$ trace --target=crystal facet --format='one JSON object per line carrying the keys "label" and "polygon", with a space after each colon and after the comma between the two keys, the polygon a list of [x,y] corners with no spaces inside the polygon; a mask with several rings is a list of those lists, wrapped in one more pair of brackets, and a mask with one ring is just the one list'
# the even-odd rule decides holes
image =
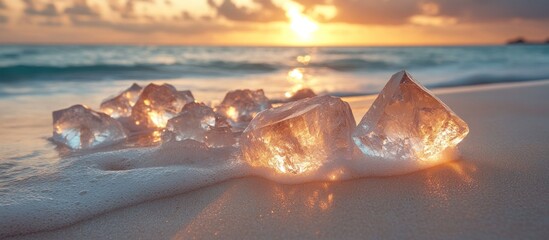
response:
{"label": "crystal facet", "polygon": [[118,95],[110,98],[103,101],[100,106],[100,110],[114,118],[129,117],[131,113],[132,108],[136,102],[142,89],[142,87],[135,83],[131,87],[125,90]]}
{"label": "crystal facet", "polygon": [[189,139],[205,143],[209,147],[223,147],[235,145],[236,140],[232,131],[225,117],[221,116],[213,111],[213,109],[202,103],[191,102],[185,105],[180,113],[173,118],[169,120],[164,131],[163,138],[166,141],[181,141]]}
{"label": "crystal facet", "polygon": [[279,107],[263,111],[251,121],[241,137],[241,145],[244,158],[249,164],[255,167],[266,167],[280,173],[289,173],[298,174],[313,171],[319,168],[327,162],[332,160],[336,157],[344,157],[352,152],[352,144],[351,135],[355,125],[354,117],[348,104],[340,99],[329,96],[318,96],[284,104]]}
{"label": "crystal facet", "polygon": [[315,97],[316,95],[312,89],[308,88],[302,88],[293,94],[288,100],[290,102],[312,97]]}
{"label": "crystal facet", "polygon": [[94,111],[82,105],[75,105],[71,107],[53,112],[53,141],[63,144],[72,149],[85,149],[103,146],[118,142],[126,138],[126,134],[124,129],[120,123],[106,114]]}
{"label": "crystal facet", "polygon": [[195,100],[190,91],[177,91],[172,85],[166,84],[161,85],[149,84],[143,90],[132,110],[131,116],[135,123],[135,125],[142,126],[146,128],[161,128],[165,127],[168,120],[178,114],[184,105]]}
{"label": "crystal facet", "polygon": [[249,122],[260,112],[271,107],[269,100],[261,89],[253,91],[247,89],[245,90],[237,90],[228,92],[220,105],[216,107],[216,112],[226,117],[233,126],[237,126],[241,124],[245,124]]}
{"label": "crystal facet", "polygon": [[353,141],[366,156],[394,159],[429,160],[437,159],[443,151],[458,144],[468,133],[468,125],[461,119],[447,106],[425,88],[418,83],[404,70],[393,75],[360,122],[353,134]]}

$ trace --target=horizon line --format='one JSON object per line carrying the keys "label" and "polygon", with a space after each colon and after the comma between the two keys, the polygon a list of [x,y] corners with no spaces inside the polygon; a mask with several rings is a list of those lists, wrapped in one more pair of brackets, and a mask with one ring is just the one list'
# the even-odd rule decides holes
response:
{"label": "horizon line", "polygon": [[487,46],[507,46],[507,43],[470,43],[460,44],[458,43],[454,44],[450,43],[446,44],[387,44],[385,45],[381,44],[351,44],[343,45],[345,44],[323,45],[281,45],[275,44],[271,45],[265,44],[229,44],[225,45],[221,44],[187,44],[183,43],[179,44],[175,43],[172,44],[168,43],[69,43],[55,42],[45,43],[23,42],[0,42],[0,46],[170,46],[193,47],[269,47],[292,48],[296,48],[335,47],[333,48],[342,47],[418,47],[464,47]]}

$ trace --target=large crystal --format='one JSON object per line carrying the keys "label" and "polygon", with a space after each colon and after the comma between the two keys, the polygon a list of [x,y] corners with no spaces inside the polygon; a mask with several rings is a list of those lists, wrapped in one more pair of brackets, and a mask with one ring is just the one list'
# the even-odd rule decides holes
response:
{"label": "large crystal", "polygon": [[340,99],[329,96],[318,96],[284,104],[279,107],[263,111],[251,121],[241,137],[241,146],[244,159],[252,166],[273,169],[279,173],[288,173],[297,174],[314,171],[330,161],[348,156],[352,151],[352,144],[351,135],[355,125],[354,117],[348,104]]}
{"label": "large crystal", "polygon": [[362,119],[353,134],[353,140],[359,148],[366,156],[393,159],[408,159],[416,161],[423,160],[436,160],[445,150],[458,144],[468,133],[468,125],[442,102],[428,90],[415,81],[407,72],[402,71],[393,75],[389,81],[380,93],[369,110]]}
{"label": "large crystal", "polygon": [[127,117],[131,115],[132,108],[136,102],[142,89],[142,87],[135,83],[131,87],[125,90],[118,95],[107,99],[102,102],[100,106],[100,110],[114,118]]}
{"label": "large crystal", "polygon": [[226,118],[214,112],[213,109],[202,103],[191,102],[185,105],[180,113],[172,119],[168,120],[163,137],[165,141],[181,141],[189,139],[205,143],[209,147],[220,147],[231,146],[235,144],[236,140],[230,126],[227,122]]}
{"label": "large crystal", "polygon": [[82,105],[75,105],[71,107],[53,112],[53,141],[67,146],[72,149],[85,149],[103,146],[118,142],[126,138],[126,134],[124,129],[120,123],[106,114],[94,111]]}
{"label": "large crystal", "polygon": [[216,107],[216,112],[226,117],[230,122],[234,126],[238,126],[249,122],[260,112],[271,107],[269,100],[261,89],[253,91],[246,89],[244,90],[237,90],[228,92],[220,105]]}
{"label": "large crystal", "polygon": [[177,91],[173,86],[168,84],[158,85],[152,83],[144,88],[132,110],[132,114],[131,115],[135,125],[142,126],[146,128],[161,128],[165,127],[168,120],[178,114],[184,105],[195,100],[190,91]]}

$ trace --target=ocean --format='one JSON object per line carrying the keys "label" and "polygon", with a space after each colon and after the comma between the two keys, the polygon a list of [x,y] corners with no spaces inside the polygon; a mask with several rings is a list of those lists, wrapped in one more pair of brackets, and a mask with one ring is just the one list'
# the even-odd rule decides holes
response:
{"label": "ocean", "polygon": [[343,96],[375,93],[380,90],[390,75],[405,68],[419,81],[430,88],[491,83],[495,82],[549,79],[549,45],[512,46],[422,47],[316,47],[202,47],[180,46],[0,46],[0,97],[27,95],[86,94],[112,89],[116,83],[132,81],[142,83],[153,82],[170,82],[180,88],[189,89],[206,101],[221,98],[226,91],[236,88],[263,88],[270,98],[279,98],[296,87],[310,87],[316,92]]}
{"label": "ocean", "polygon": [[[0,218],[17,216],[17,220],[23,223],[32,219],[51,219],[28,227],[33,229],[18,229],[23,232],[50,229],[66,225],[115,208],[160,196],[166,196],[167,192],[180,191],[186,187],[173,184],[183,180],[191,189],[193,180],[203,184],[234,176],[239,173],[218,173],[232,168],[225,163],[216,170],[209,168],[183,168],[160,166],[118,171],[106,169],[96,160],[109,155],[141,158],[153,154],[150,149],[125,149],[86,158],[70,158],[77,155],[55,145],[49,139],[52,134],[52,111],[80,103],[97,110],[102,100],[127,88],[134,82],[144,85],[151,82],[172,84],[180,90],[191,90],[196,99],[214,105],[222,99],[227,91],[235,89],[264,89],[268,98],[281,100],[301,88],[312,88],[316,93],[343,96],[375,94],[382,88],[392,74],[404,69],[429,88],[549,79],[549,45],[503,46],[431,47],[204,47],[178,46],[0,46]],[[11,226],[9,222],[4,222],[0,229]],[[116,192],[111,186],[119,186]]]}

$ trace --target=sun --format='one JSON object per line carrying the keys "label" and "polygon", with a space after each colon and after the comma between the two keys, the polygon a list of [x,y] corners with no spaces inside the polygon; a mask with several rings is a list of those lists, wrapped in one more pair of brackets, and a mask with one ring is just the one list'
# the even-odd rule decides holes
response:
{"label": "sun", "polygon": [[290,21],[290,28],[300,39],[305,40],[310,40],[312,37],[314,32],[316,32],[319,28],[317,23],[307,16],[303,14],[297,6],[289,6],[286,10],[286,15]]}

